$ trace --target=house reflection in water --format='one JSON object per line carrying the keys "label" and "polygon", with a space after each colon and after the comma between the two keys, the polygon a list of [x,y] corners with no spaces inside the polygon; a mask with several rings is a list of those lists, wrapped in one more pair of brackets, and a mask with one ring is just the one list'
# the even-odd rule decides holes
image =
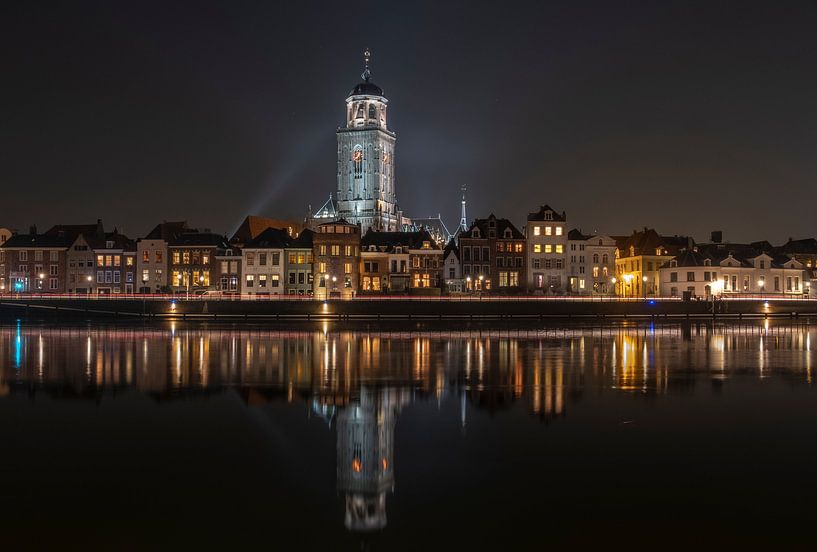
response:
{"label": "house reflection in water", "polygon": [[607,393],[645,397],[692,391],[703,381],[722,385],[734,375],[752,374],[762,379],[778,372],[812,382],[812,334],[817,334],[812,325],[760,323],[572,326],[498,330],[472,329],[389,331],[318,330],[292,331],[236,327],[214,328],[191,324],[51,328],[17,322],[0,328],[0,396],[20,394],[103,401],[117,398],[119,389],[137,389],[158,402],[218,393],[237,394],[251,407],[274,401],[311,405],[311,411],[325,418],[336,431],[336,486],[345,506],[345,527],[351,531],[373,531],[387,527],[387,496],[395,490],[394,436],[397,417],[411,401],[435,401],[444,413],[446,400],[456,396],[463,435],[472,416],[495,415],[520,407],[544,423],[561,419],[584,398]]}

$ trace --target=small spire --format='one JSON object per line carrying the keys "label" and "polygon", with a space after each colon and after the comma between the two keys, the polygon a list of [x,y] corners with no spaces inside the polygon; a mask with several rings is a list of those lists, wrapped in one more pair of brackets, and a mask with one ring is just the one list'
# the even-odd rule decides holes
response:
{"label": "small spire", "polygon": [[365,64],[364,71],[361,76],[367,83],[371,77],[371,73],[369,67],[369,63],[371,56],[371,51],[367,48],[364,52],[364,62]]}

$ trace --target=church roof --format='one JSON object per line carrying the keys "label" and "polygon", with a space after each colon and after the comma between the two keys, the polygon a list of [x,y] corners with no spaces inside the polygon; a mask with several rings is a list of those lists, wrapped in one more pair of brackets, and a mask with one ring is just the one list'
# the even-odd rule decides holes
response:
{"label": "church roof", "polygon": [[354,96],[368,95],[369,96],[378,96],[383,97],[383,90],[377,85],[370,81],[366,80],[357,84],[349,93],[349,97]]}
{"label": "church roof", "polygon": [[332,198],[332,196],[330,193],[329,199],[314,213],[313,218],[331,218],[333,219],[338,217],[337,209]]}
{"label": "church roof", "polygon": [[437,217],[421,218],[412,218],[412,225],[415,230],[420,230],[424,229],[428,231],[436,241],[442,244],[446,243],[452,235],[439,215]]}

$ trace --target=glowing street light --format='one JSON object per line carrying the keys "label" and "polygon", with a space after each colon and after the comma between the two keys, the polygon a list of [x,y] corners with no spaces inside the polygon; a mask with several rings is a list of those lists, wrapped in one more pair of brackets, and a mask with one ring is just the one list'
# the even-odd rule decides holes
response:
{"label": "glowing street light", "polygon": [[624,291],[624,295],[626,298],[626,286],[630,284],[633,278],[633,274],[625,274],[623,277],[625,281]]}

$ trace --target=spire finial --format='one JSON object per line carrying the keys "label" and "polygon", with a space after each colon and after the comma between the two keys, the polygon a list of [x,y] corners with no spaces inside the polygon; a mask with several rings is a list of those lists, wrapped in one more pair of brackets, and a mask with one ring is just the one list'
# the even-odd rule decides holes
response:
{"label": "spire finial", "polygon": [[371,59],[371,52],[367,47],[364,52],[364,61],[365,65],[363,74],[361,75],[364,81],[368,82],[370,78],[371,74],[369,67],[370,57]]}

